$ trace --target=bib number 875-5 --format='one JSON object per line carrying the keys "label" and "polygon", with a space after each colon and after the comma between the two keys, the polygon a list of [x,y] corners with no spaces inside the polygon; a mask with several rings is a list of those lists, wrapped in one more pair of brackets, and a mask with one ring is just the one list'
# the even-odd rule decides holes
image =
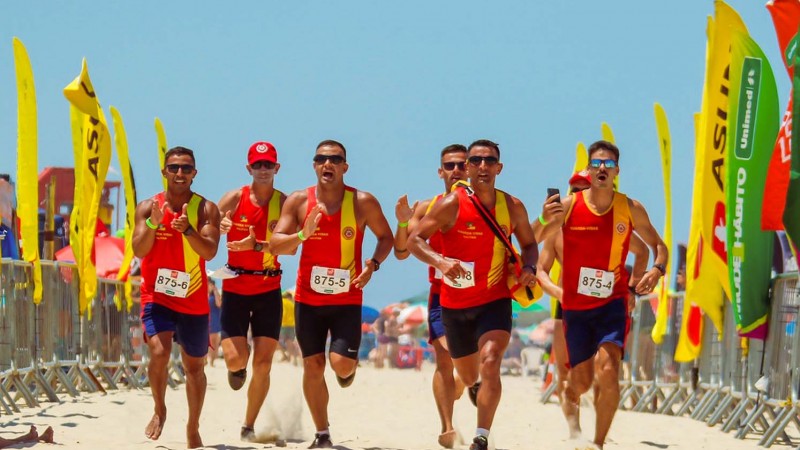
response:
{"label": "bib number 875-5", "polygon": [[341,288],[347,287],[344,279],[340,278],[318,275],[314,276],[313,284],[319,286],[325,286],[332,287],[337,286]]}

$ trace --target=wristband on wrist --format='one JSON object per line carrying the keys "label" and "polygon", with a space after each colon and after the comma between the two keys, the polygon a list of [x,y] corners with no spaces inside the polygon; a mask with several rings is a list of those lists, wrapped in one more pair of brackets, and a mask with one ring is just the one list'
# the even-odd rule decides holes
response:
{"label": "wristband on wrist", "polygon": [[159,226],[152,223],[150,218],[148,217],[146,220],[146,224],[148,228],[155,230],[157,230]]}
{"label": "wristband on wrist", "polygon": [[299,232],[298,230],[297,236],[300,241],[304,241],[307,239],[306,235],[305,237],[302,230],[300,230]]}
{"label": "wristband on wrist", "polygon": [[537,274],[537,270],[536,266],[532,265],[525,265],[521,268],[523,269],[527,268],[531,269],[532,273],[535,275]]}
{"label": "wristband on wrist", "polygon": [[195,230],[194,229],[190,224],[183,233],[183,235],[188,236],[194,233]]}
{"label": "wristband on wrist", "polygon": [[539,214],[541,215],[538,217],[538,221],[542,224],[540,225],[546,226],[549,222],[544,219],[543,214]]}
{"label": "wristband on wrist", "polygon": [[400,228],[404,228],[408,227],[408,223],[409,224],[406,220],[406,222],[398,222],[397,226]]}

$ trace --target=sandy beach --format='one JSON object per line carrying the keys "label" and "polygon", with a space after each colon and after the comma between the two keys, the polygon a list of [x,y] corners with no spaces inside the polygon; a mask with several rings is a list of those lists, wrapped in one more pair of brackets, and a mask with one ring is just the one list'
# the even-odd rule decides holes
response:
{"label": "sandy beach", "polygon": [[[331,371],[327,371],[330,402],[331,431],[334,444],[341,450],[407,450],[438,449],[439,422],[431,392],[432,364],[426,364],[421,371],[360,367],[353,386],[344,390],[338,387]],[[7,438],[19,436],[33,424],[42,432],[48,425],[55,429],[56,445],[38,443],[34,448],[85,449],[164,449],[175,450],[185,448],[184,424],[187,414],[184,387],[167,391],[168,417],[163,434],[158,441],[148,441],[142,432],[151,415],[152,407],[149,390],[128,390],[112,391],[108,394],[85,394],[76,400],[69,399],[59,404],[47,404],[41,409],[24,408],[18,415],[0,417],[0,436]],[[284,439],[286,448],[307,448],[313,436],[311,418],[302,396],[301,369],[286,363],[276,363],[273,368],[271,390],[256,424],[256,432],[266,442],[257,444],[240,442],[239,435],[245,402],[245,388],[235,393],[227,386],[225,364],[220,359],[214,368],[207,367],[208,387],[201,423],[201,433],[206,447],[216,449],[252,449],[276,447],[275,438]],[[567,429],[559,408],[554,404],[542,405],[539,401],[541,379],[537,377],[503,376],[504,392],[493,427],[490,444],[497,449],[578,449],[580,442],[566,440]],[[606,449],[759,449],[756,435],[742,441],[693,419],[621,411],[617,414]],[[464,444],[456,448],[467,449],[475,428],[475,409],[465,395],[455,404],[455,426]],[[592,437],[594,414],[590,407],[581,409],[585,437]],[[772,448],[789,448],[777,444]]]}

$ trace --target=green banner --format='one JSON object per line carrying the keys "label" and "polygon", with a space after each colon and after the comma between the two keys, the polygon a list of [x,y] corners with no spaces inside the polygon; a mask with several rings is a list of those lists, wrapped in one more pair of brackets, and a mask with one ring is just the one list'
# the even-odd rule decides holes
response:
{"label": "green banner", "polygon": [[[793,253],[796,259],[798,255],[797,251],[800,245],[800,132],[791,134],[791,163],[790,178],[783,218],[784,228],[791,244]],[[800,52],[793,52],[793,58],[787,61],[794,66],[793,77],[792,102],[793,106],[792,117],[792,129],[800,130],[800,120],[800,70],[796,70],[800,65]]]}
{"label": "green banner", "polygon": [[766,339],[769,304],[769,289],[774,237],[772,231],[761,231],[761,220],[763,200],[762,194],[770,160],[780,123],[777,88],[772,70],[766,57],[760,48],[747,34],[733,31],[731,52],[732,56],[730,71],[730,97],[728,121],[726,192],[727,208],[726,214],[728,267],[730,280],[733,307],[739,335],[759,339]]}

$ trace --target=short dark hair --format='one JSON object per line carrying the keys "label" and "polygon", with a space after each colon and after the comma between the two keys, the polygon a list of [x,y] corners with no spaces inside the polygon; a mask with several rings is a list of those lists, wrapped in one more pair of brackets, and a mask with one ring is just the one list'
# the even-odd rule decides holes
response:
{"label": "short dark hair", "polygon": [[317,145],[316,150],[319,150],[321,147],[326,146],[336,146],[340,147],[343,151],[344,155],[346,161],[347,157],[347,153],[346,149],[343,144],[335,140],[329,139],[327,139],[322,141]]}
{"label": "short dark hair", "polygon": [[591,144],[588,149],[588,157],[591,159],[592,154],[598,151],[602,150],[606,150],[612,152],[615,156],[617,162],[619,162],[620,153],[618,147],[612,143],[608,141],[603,140],[599,140]]}
{"label": "short dark hair", "polygon": [[487,147],[491,148],[495,150],[499,159],[500,153],[499,144],[487,139],[479,139],[470,144],[469,149],[468,147],[468,152],[472,150],[475,147],[480,146]]}
{"label": "short dark hair", "polygon": [[192,150],[181,146],[177,146],[170,149],[165,153],[164,159],[164,163],[166,166],[166,162],[171,156],[178,155],[188,155],[192,160],[192,164],[196,164],[195,156]]}
{"label": "short dark hair", "polygon": [[0,179],[4,180],[10,183],[11,181],[11,179],[10,174],[5,173],[1,173],[3,174],[0,174]]}
{"label": "short dark hair", "polygon": [[447,146],[441,151],[440,158],[442,158],[446,155],[452,153],[467,153],[467,149],[464,145],[460,144],[452,144]]}

